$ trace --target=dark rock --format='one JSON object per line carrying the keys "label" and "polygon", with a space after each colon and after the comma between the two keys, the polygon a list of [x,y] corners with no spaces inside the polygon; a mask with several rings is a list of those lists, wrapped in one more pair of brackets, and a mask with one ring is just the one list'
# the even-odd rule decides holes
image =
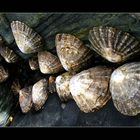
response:
{"label": "dark rock", "polygon": [[61,124],[59,125],[64,126],[76,126],[77,124],[76,125],[78,118],[78,116],[80,111],[78,107],[74,101],[68,101],[70,102],[66,103],[66,105],[62,113]]}
{"label": "dark rock", "polygon": [[22,22],[25,22],[28,26],[35,27],[39,24],[41,24],[46,18],[46,17],[50,16],[50,14],[44,13],[21,13],[23,14],[17,13],[11,13],[13,14],[9,13],[7,14],[5,14],[10,23],[14,20],[18,20]]}
{"label": "dark rock", "polygon": [[78,119],[77,125],[80,126],[111,126],[109,127],[114,126],[139,126],[140,124],[140,115],[133,117],[125,116],[118,112],[115,108],[113,104],[112,100],[110,100],[105,107],[95,112],[86,114],[81,112]]}
{"label": "dark rock", "polygon": [[62,110],[60,104],[59,99],[56,95],[53,95],[49,96],[48,100],[45,105],[43,109],[37,112],[32,111],[29,113],[25,114],[25,115],[20,112],[17,113],[14,119],[12,124],[10,125],[13,126],[42,126],[48,127],[51,126],[56,126],[60,125],[61,114]]}
{"label": "dark rock", "polygon": [[0,33],[7,42],[8,44],[9,42],[9,44],[13,42],[14,40],[11,30],[10,24],[4,15],[5,14],[0,14]]}

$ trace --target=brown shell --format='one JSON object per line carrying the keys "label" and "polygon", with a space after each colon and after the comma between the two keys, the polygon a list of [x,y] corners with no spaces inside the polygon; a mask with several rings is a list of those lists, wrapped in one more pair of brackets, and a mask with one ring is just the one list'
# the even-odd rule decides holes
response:
{"label": "brown shell", "polygon": [[0,55],[4,58],[6,62],[11,63],[15,63],[18,59],[18,57],[16,53],[8,47],[7,48],[6,43],[3,39],[1,35],[0,37]]}
{"label": "brown shell", "polygon": [[45,103],[48,97],[48,93],[49,94],[47,90],[48,86],[48,81],[47,83],[46,79],[41,79],[41,80],[34,84],[32,90],[32,99],[34,107],[36,111],[40,110]]}
{"label": "brown shell", "polygon": [[17,54],[12,50],[6,46],[0,46],[0,53],[3,58],[4,58],[7,63],[13,63],[17,62],[19,58]]}
{"label": "brown shell", "polygon": [[67,101],[73,98],[72,97],[72,96],[70,92],[69,86],[70,80],[72,77],[72,76],[76,74],[76,73],[65,72],[64,74],[63,72],[63,74],[56,77],[56,82],[55,80],[56,85],[56,89],[59,96],[62,102],[63,101]]}
{"label": "brown shell", "polygon": [[74,36],[69,34],[64,34],[64,33],[62,34],[58,34],[57,33],[56,38],[55,40],[57,53],[62,65],[63,65],[64,69],[68,71],[78,71],[84,69],[90,61],[89,61],[93,55],[92,51],[83,44],[83,42]]}
{"label": "brown shell", "polygon": [[24,23],[20,21],[12,21],[11,26],[11,27],[13,34],[14,37],[17,45],[21,51],[21,52],[26,54],[33,53],[37,52],[41,50],[44,44],[43,41],[42,37],[36,32]]}
{"label": "brown shell", "polygon": [[134,37],[128,33],[112,27],[105,27],[99,26],[101,27],[93,27],[93,28],[89,33],[89,41],[90,41],[92,45],[91,49],[92,49],[100,55],[109,61],[115,63],[122,62],[134,56],[140,52],[140,44],[138,40]]}
{"label": "brown shell", "polygon": [[13,95],[18,95],[21,88],[21,86],[19,80],[20,79],[15,79],[12,84],[11,87],[11,91],[15,94]]}
{"label": "brown shell", "polygon": [[112,97],[114,105],[118,111],[125,115],[132,116],[134,116],[140,113],[140,62],[134,62],[132,63],[124,64],[124,65],[118,68],[112,73],[110,81],[110,90]]}
{"label": "brown shell", "polygon": [[9,76],[9,74],[8,70],[3,67],[4,66],[0,65],[0,83],[4,82],[5,81],[6,81]]}
{"label": "brown shell", "polygon": [[62,71],[62,66],[60,62],[60,61],[57,56],[54,55],[47,51],[42,51],[44,52],[39,52],[38,55],[38,59],[40,71],[44,74],[49,74],[60,73],[58,72]]}
{"label": "brown shell", "polygon": [[94,67],[87,70],[85,70],[77,74],[71,78],[69,88],[70,86],[70,91],[73,97],[73,98],[80,109],[82,111],[86,113],[91,112],[93,112],[98,109],[103,107],[108,101],[111,97],[109,91],[109,82],[112,71],[112,69],[105,66],[96,66],[98,67]]}
{"label": "brown shell", "polygon": [[50,76],[49,79],[49,93],[55,93],[56,91],[56,86],[55,81],[56,77],[52,76]]}
{"label": "brown shell", "polygon": [[32,107],[32,86],[28,86],[30,87],[26,87],[20,90],[19,93],[19,101],[20,107],[23,113],[26,113],[30,111]]}
{"label": "brown shell", "polygon": [[33,57],[29,59],[29,65],[32,71],[33,70],[38,70],[39,69],[38,58],[37,56],[33,56]]}

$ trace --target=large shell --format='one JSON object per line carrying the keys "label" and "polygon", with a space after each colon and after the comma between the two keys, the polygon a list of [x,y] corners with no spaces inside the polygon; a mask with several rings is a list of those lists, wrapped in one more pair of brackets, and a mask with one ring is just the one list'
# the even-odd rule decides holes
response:
{"label": "large shell", "polygon": [[72,99],[72,96],[70,92],[69,86],[70,80],[75,73],[66,72],[64,73],[63,74],[56,77],[56,82],[55,80],[56,85],[56,89],[59,96],[62,101],[69,101],[67,100]]}
{"label": "large shell", "polygon": [[19,93],[19,99],[20,107],[23,113],[26,113],[30,111],[32,107],[32,86],[28,86],[30,87],[26,87],[20,90]]}
{"label": "large shell", "polygon": [[89,33],[89,41],[91,42],[92,46],[91,48],[100,55],[109,61],[114,63],[121,62],[122,62],[128,59],[133,56],[135,56],[136,53],[140,52],[140,44],[138,40],[134,37],[128,33],[122,31],[112,27],[105,27],[99,26],[101,27],[93,27],[93,28]]}
{"label": "large shell", "polygon": [[114,104],[118,111],[125,115],[132,116],[134,116],[140,113],[140,62],[132,62],[134,63],[129,63],[122,66],[118,68],[112,73],[110,81],[110,90]]}
{"label": "large shell", "polygon": [[15,52],[6,46],[0,46],[0,52],[1,56],[5,59],[5,61],[9,63],[13,63],[17,62],[19,57],[17,55]]}
{"label": "large shell", "polygon": [[44,74],[52,74],[60,72],[62,70],[62,66],[60,62],[60,61],[57,56],[54,55],[47,51],[42,51],[44,52],[39,52],[38,55],[38,59],[40,71]]}
{"label": "large shell", "polygon": [[62,34],[57,34],[56,37],[55,41],[56,45],[57,53],[62,65],[63,65],[64,69],[68,71],[78,71],[85,68],[89,62],[89,61],[93,54],[91,50],[84,45],[83,42],[74,36],[69,34],[64,34],[64,33]]}
{"label": "large shell", "polygon": [[24,23],[19,21],[12,21],[11,26],[13,34],[14,37],[17,45],[21,51],[22,52],[26,54],[38,52],[41,48],[42,50],[43,45],[43,41],[41,36],[28,26]]}
{"label": "large shell", "polygon": [[32,71],[33,70],[38,70],[39,69],[38,58],[37,56],[34,56],[30,58],[29,61],[29,65]]}
{"label": "large shell", "polygon": [[9,73],[7,69],[5,69],[1,64],[0,67],[0,83],[5,81],[5,79],[6,81],[9,76]]}
{"label": "large shell", "polygon": [[71,78],[69,88],[70,86],[70,91],[73,97],[73,98],[79,107],[81,111],[86,112],[84,113],[92,112],[104,106],[110,98],[111,97],[109,91],[109,82],[112,71],[112,69],[105,66],[97,66],[83,71],[78,74],[77,74]]}
{"label": "large shell", "polygon": [[48,86],[48,81],[47,83],[46,79],[41,79],[41,80],[34,84],[32,90],[32,100],[36,111],[37,111],[42,108],[42,107],[45,103],[48,97],[48,93],[49,94],[47,90]]}

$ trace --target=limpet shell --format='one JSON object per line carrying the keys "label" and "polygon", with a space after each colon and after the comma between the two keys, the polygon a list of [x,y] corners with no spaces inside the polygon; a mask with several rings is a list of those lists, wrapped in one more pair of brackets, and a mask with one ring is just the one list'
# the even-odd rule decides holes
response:
{"label": "limpet shell", "polygon": [[34,56],[30,58],[29,61],[29,65],[32,71],[33,70],[38,70],[39,69],[38,58],[37,56]]}
{"label": "limpet shell", "polygon": [[114,105],[118,111],[125,115],[132,116],[134,116],[140,113],[140,62],[135,62],[131,63],[128,63],[121,66],[116,69],[112,74],[110,80],[110,93],[111,91],[112,98]]}
{"label": "limpet shell", "polygon": [[30,111],[32,107],[32,86],[28,86],[30,87],[26,87],[20,90],[19,93],[19,101],[20,107],[23,113],[26,113]]}
{"label": "limpet shell", "polygon": [[70,91],[71,93],[73,98],[80,109],[82,111],[86,113],[90,112],[94,112],[94,111],[99,109],[103,107],[108,101],[111,98],[109,90],[109,82],[112,71],[112,68],[109,68],[105,66],[97,66],[86,70],[85,70],[73,76],[70,80],[70,85],[69,83]]}
{"label": "limpet shell", "polygon": [[20,21],[12,21],[11,26],[11,27],[13,34],[14,37],[17,45],[21,52],[27,54],[33,53],[37,52],[41,50],[44,44],[42,37],[36,32],[31,28],[24,23]]}
{"label": "limpet shell", "polygon": [[17,54],[12,50],[6,46],[0,46],[0,53],[3,58],[4,58],[7,63],[13,63],[17,62],[19,58]]}
{"label": "limpet shell", "polygon": [[48,93],[49,94],[47,90],[48,86],[48,83],[46,79],[42,79],[40,80],[36,83],[33,85],[32,92],[32,99],[34,107],[36,111],[40,110],[45,103],[48,97]]}
{"label": "limpet shell", "polygon": [[85,46],[81,40],[70,34],[63,33],[61,34],[57,34],[55,40],[56,47],[57,53],[62,65],[66,71],[79,71],[87,67],[87,66],[91,60],[91,58],[93,55],[92,51],[87,47]]}
{"label": "limpet shell", "polygon": [[92,45],[91,49],[92,49],[104,58],[111,62],[116,63],[122,62],[135,56],[136,53],[137,55],[139,51],[140,53],[140,44],[138,40],[134,37],[128,33],[112,27],[106,27],[101,26],[97,27],[93,27],[93,29],[89,31],[89,41],[90,41]]}
{"label": "limpet shell", "polygon": [[0,55],[4,58],[6,62],[10,63],[14,63],[18,61],[18,57],[19,58],[17,54],[6,45],[6,41],[5,43],[2,37],[3,36],[0,36]]}
{"label": "limpet shell", "polygon": [[9,74],[8,70],[3,67],[4,66],[0,65],[0,83],[4,82],[5,81],[6,81],[9,76]]}
{"label": "limpet shell", "polygon": [[66,72],[56,77],[55,84],[56,82],[56,88],[59,98],[60,96],[61,101],[67,101],[73,98],[72,97],[72,96],[70,92],[69,86],[70,80],[72,77],[72,76],[76,74],[77,73],[74,73]]}
{"label": "limpet shell", "polygon": [[47,51],[41,51],[43,52],[39,52],[38,55],[38,60],[40,71],[44,74],[49,74],[60,73],[58,72],[62,71],[63,68],[58,57]]}
{"label": "limpet shell", "polygon": [[49,79],[49,86],[48,90],[49,88],[49,93],[55,93],[56,91],[56,84],[55,83],[56,77],[52,76],[50,76]]}

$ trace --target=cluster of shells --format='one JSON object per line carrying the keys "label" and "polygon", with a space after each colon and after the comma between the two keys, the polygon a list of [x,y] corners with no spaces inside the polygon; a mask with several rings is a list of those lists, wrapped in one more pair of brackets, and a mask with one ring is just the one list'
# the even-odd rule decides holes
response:
{"label": "cluster of shells", "polygon": [[[125,61],[130,59],[140,54],[140,42],[134,37],[128,33],[112,27],[93,27],[89,32],[88,38],[90,43],[90,47],[86,46],[83,41],[79,39],[75,36],[70,34],[64,33],[56,34],[55,39],[55,44],[56,48],[57,56],[53,54],[47,50],[44,50],[44,43],[43,39],[39,34],[24,23],[19,21],[13,21],[11,24],[11,28],[17,45],[21,52],[25,54],[31,54],[35,53],[35,55],[29,59],[29,65],[32,71],[40,70],[40,72],[46,75],[50,75],[49,79],[44,77],[37,82],[32,85],[27,86],[21,89],[21,86],[14,83],[13,87],[13,91],[18,94],[19,102],[22,113],[26,113],[33,109],[37,111],[41,109],[44,105],[49,97],[50,93],[57,93],[61,101],[65,102],[69,100],[74,100],[80,109],[82,111],[86,113],[95,111],[105,106],[108,101],[112,98],[115,107],[121,114],[132,116],[137,115],[140,111],[140,62],[134,62],[123,64]],[[18,61],[18,57],[15,52],[4,45],[2,37],[0,40],[0,53],[7,63],[14,63]],[[111,63],[122,64],[122,65],[116,68],[109,66],[104,65],[100,65],[94,66],[90,68],[91,62],[95,61],[93,56],[95,52],[105,59]],[[7,69],[0,65],[0,82],[6,81],[9,75]],[[54,76],[54,74],[59,74],[61,75]]]}

